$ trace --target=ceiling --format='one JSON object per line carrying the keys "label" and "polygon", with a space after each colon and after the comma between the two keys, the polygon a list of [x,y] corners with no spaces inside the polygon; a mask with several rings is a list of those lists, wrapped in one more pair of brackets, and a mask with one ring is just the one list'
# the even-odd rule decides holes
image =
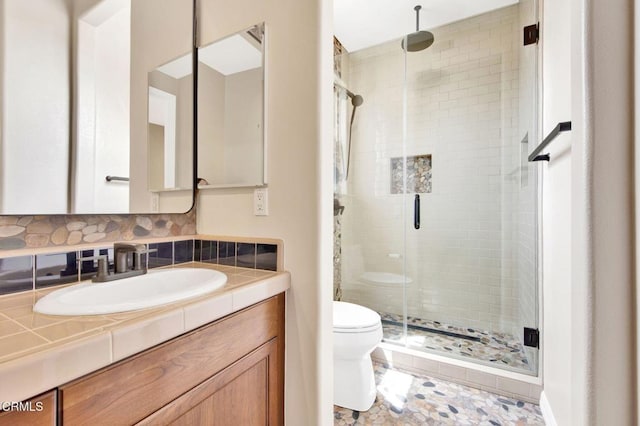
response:
{"label": "ceiling", "polygon": [[407,34],[415,31],[416,21],[414,7],[419,4],[423,7],[420,13],[420,30],[428,30],[490,11],[518,3],[519,0],[334,0],[334,32],[347,51],[352,52],[400,38]]}
{"label": "ceiling", "polygon": [[[214,69],[225,76],[252,69],[258,68],[262,66],[262,54],[260,46],[253,43],[239,33],[206,46],[199,48],[199,61]],[[192,64],[192,57],[190,53],[158,68],[159,71],[174,78],[179,79],[191,74]]]}

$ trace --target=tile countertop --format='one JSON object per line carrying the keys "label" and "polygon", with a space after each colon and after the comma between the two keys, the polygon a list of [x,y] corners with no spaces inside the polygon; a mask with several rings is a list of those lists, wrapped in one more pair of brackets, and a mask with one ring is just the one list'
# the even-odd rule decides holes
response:
{"label": "tile countertop", "polygon": [[229,279],[223,288],[203,296],[154,308],[121,313],[87,316],[56,316],[33,313],[33,306],[38,299],[50,292],[64,286],[14,294],[0,297],[0,401],[20,401],[25,400],[194,329],[287,290],[290,286],[290,276],[288,272],[275,272],[193,262],[177,265],[172,268],[197,267],[215,269],[225,273]]}

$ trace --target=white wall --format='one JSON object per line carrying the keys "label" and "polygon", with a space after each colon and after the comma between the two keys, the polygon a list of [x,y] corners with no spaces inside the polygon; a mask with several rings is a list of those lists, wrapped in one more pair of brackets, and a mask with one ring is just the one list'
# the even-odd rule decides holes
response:
{"label": "white wall", "polygon": [[225,105],[224,116],[225,164],[227,164],[224,182],[232,184],[254,184],[262,182],[263,172],[263,148],[260,143],[263,139],[263,126],[262,121],[263,99],[261,95],[263,86],[262,78],[263,74],[262,68],[254,69],[230,75],[225,78]]}
{"label": "white wall", "polygon": [[4,44],[0,48],[0,53],[3,57],[2,82],[3,113],[0,143],[2,154],[1,180],[3,200],[0,204],[2,214],[14,214],[38,211],[40,206],[47,205],[47,213],[66,213],[67,207],[69,148],[69,116],[70,54],[69,50],[70,22],[67,0],[35,0],[27,2],[20,0],[5,0],[0,3],[2,8],[0,29],[3,33]]}
{"label": "white wall", "polygon": [[[573,133],[560,135],[549,148],[552,161],[539,165],[542,176],[542,247],[543,281],[543,369],[544,391],[553,408],[556,421],[562,425],[576,424],[571,416],[572,392],[571,384],[572,369],[571,365],[572,341],[571,333],[574,327],[572,316],[571,289],[572,277],[571,273],[572,209],[571,197],[572,145]],[[566,24],[571,12],[569,1],[545,1],[541,30],[543,94],[542,137],[546,135],[560,122],[572,119],[571,100],[571,56],[567,54],[571,49],[571,26]]]}
{"label": "white wall", "polygon": [[573,132],[562,136],[550,146],[551,162],[543,167],[543,250],[544,290],[543,370],[545,413],[547,420],[561,425],[636,424],[634,385],[634,346],[632,303],[633,290],[631,248],[632,221],[631,84],[632,1],[563,0],[545,2],[542,33],[544,93],[543,134],[547,132],[559,121],[572,120]]}
{"label": "white wall", "polygon": [[213,184],[224,181],[226,173],[224,134],[224,108],[226,95],[225,90],[225,76],[204,64],[199,63],[199,74],[198,135],[198,176],[206,179],[209,184]]}
{"label": "white wall", "polygon": [[332,406],[332,312],[331,308],[332,210],[332,183],[331,104],[332,84],[331,1],[259,0],[202,0],[202,19],[200,25],[203,45],[262,21],[266,22],[267,42],[266,62],[268,167],[269,173],[269,217],[253,217],[252,190],[200,190],[198,214],[198,232],[207,234],[273,237],[284,239],[284,265],[292,274],[292,286],[287,296],[286,331],[285,417],[288,425],[318,424],[328,425],[333,423]]}
{"label": "white wall", "polygon": [[[432,30],[436,41],[430,49],[407,55],[407,144],[403,151],[402,130],[404,59],[399,40],[349,54],[348,83],[350,91],[364,96],[364,104],[357,109],[353,132],[351,167],[343,222],[343,294],[345,299],[363,303],[381,311],[402,313],[403,290],[364,288],[356,282],[364,270],[400,273],[407,267],[407,274],[413,281],[407,288],[408,314],[456,325],[510,333],[521,337],[522,318],[520,314],[518,268],[528,268],[528,294],[535,293],[535,249],[524,254],[532,257],[527,265],[518,263],[520,231],[531,241],[535,238],[534,215],[526,217],[528,227],[522,228],[517,215],[520,198],[530,207],[535,182],[533,177],[525,189],[521,187],[521,140],[527,132],[526,125],[519,129],[520,27],[519,6],[512,6]],[[409,155],[432,154],[432,192],[421,194],[421,230],[413,230],[413,194],[407,197],[390,193],[390,158]],[[403,238],[407,240],[406,259],[389,257],[389,253],[403,253]],[[526,326],[536,326],[534,317]],[[533,86],[533,78],[523,83]]]}

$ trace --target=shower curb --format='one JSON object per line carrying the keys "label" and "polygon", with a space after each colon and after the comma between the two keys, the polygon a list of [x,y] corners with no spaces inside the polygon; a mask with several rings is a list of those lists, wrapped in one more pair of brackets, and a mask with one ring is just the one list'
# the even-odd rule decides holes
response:
{"label": "shower curb", "polygon": [[542,391],[542,386],[540,378],[484,366],[462,361],[449,359],[444,357],[428,353],[411,350],[391,344],[381,343],[371,354],[372,360],[416,374],[430,376],[460,384],[531,403],[540,404],[540,395]]}

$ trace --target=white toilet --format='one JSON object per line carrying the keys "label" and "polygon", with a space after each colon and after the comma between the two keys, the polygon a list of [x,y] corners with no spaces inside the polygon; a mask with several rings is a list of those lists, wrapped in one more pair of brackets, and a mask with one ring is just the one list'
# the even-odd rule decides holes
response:
{"label": "white toilet", "polygon": [[333,306],[334,394],[334,405],[359,411],[367,411],[373,405],[376,395],[376,387],[372,363],[370,354],[382,339],[382,330],[381,319],[378,313],[368,308],[351,303],[334,301]]}

